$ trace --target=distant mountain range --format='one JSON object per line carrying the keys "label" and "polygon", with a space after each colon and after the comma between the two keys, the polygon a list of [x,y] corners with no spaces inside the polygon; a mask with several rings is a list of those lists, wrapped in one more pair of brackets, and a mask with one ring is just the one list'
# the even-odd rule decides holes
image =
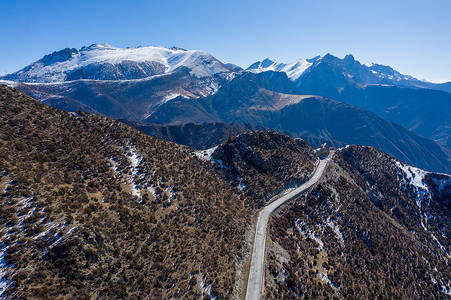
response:
{"label": "distant mountain range", "polygon": [[[390,85],[402,87],[435,89],[444,91],[451,92],[451,82],[440,84],[433,83],[423,80],[419,80],[409,75],[404,75],[390,67],[374,63],[362,64],[356,60],[352,55],[348,55],[341,59],[330,54],[323,56],[317,56],[311,59],[301,59],[288,64],[276,62],[268,58],[264,60],[254,63],[245,70],[256,73],[261,72],[272,71],[285,72],[289,78],[302,88],[306,77],[310,77],[317,73],[324,73],[323,81],[330,80],[327,85],[335,85],[338,89],[344,87],[339,84],[350,83],[366,86],[367,85]],[[333,74],[336,78],[329,78]]]}
{"label": "distant mountain range", "polygon": [[[204,51],[160,47],[118,48],[105,44],[96,44],[76,50],[68,48],[48,55],[19,71],[2,77],[2,81],[52,106],[69,111],[79,110],[101,114],[119,119],[163,125],[181,125],[187,123],[232,123],[246,124],[259,128],[271,128],[296,136],[329,141],[330,145],[354,144],[374,146],[406,162],[430,170],[451,173],[450,153],[451,137],[451,83],[436,84],[419,80],[407,75],[403,75],[389,67],[376,64],[362,65],[351,54],[342,59],[329,54],[287,64],[275,62],[269,59],[254,63],[246,70],[230,63],[226,65]],[[409,130],[433,140],[437,143],[413,134]]]}

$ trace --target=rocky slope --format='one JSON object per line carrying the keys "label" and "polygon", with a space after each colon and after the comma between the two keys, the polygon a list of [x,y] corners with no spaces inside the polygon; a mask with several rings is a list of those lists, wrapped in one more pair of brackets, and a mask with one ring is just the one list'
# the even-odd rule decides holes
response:
{"label": "rocky slope", "polygon": [[68,111],[74,112],[78,110],[96,113],[119,119],[125,119],[133,121],[139,121],[149,117],[161,105],[174,99],[187,99],[203,97],[216,92],[218,88],[227,78],[220,74],[208,77],[199,78],[190,74],[190,69],[186,67],[181,67],[169,73],[137,80],[79,80],[64,82],[40,84],[42,83],[31,84],[18,82],[11,85],[23,92],[51,106]]}
{"label": "rocky slope", "polygon": [[351,146],[336,151],[333,160],[321,182],[309,193],[283,209],[274,217],[270,226],[271,238],[266,277],[266,297],[272,299],[304,298],[327,299],[335,298],[358,299],[366,298],[429,299],[443,299],[450,297],[451,275],[449,266],[450,252],[450,213],[451,177],[427,172],[408,166],[372,147]]}
{"label": "rocky slope", "polygon": [[148,136],[115,120],[85,113],[71,114],[49,107],[15,90],[0,86],[0,217],[2,221],[0,227],[0,293],[9,298],[54,298],[60,296],[72,298],[185,298],[213,297],[230,298],[235,285],[237,265],[244,239],[244,230],[251,214],[239,198],[238,192],[206,163],[199,159],[187,148]]}

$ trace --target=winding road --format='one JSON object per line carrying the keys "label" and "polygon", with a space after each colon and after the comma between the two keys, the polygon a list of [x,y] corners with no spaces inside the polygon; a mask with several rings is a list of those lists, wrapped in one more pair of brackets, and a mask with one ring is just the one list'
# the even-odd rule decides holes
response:
{"label": "winding road", "polygon": [[252,256],[247,287],[245,300],[256,300],[260,299],[261,292],[263,291],[264,281],[264,269],[265,247],[267,223],[272,212],[280,206],[308,189],[316,183],[320,178],[330,158],[321,159],[312,177],[306,182],[297,188],[276,200],[265,207],[259,214],[256,227]]}

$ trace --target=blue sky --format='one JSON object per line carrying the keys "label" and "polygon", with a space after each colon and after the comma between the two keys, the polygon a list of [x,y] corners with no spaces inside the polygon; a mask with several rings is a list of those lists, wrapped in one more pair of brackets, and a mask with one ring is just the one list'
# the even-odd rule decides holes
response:
{"label": "blue sky", "polygon": [[308,58],[329,53],[341,57],[351,53],[362,63],[375,62],[391,66],[403,73],[434,81],[451,80],[451,0],[418,1],[414,0],[337,0],[333,1],[313,0],[240,0],[208,0],[161,1],[69,0],[62,1],[38,0],[2,0],[0,4],[0,74],[13,72],[51,52],[68,47],[79,48],[85,45],[105,42],[118,47],[128,47],[152,45],[159,46],[176,46],[188,49],[201,49],[209,52],[222,61],[235,63],[245,68],[253,62],[268,57],[281,62],[290,62],[300,58]]}

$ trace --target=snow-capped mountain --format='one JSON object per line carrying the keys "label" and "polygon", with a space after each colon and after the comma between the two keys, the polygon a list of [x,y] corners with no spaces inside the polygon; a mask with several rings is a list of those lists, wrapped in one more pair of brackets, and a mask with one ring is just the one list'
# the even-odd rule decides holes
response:
{"label": "snow-capped mountain", "polygon": [[417,81],[419,80],[409,75],[405,75],[395,70],[389,66],[373,63],[368,63],[363,65],[368,68],[374,75],[382,79],[388,79],[397,82],[404,81],[402,80],[409,81]]}
{"label": "snow-capped mountain", "polygon": [[223,72],[232,72],[230,68],[205,51],[195,50],[187,50],[176,48],[152,47],[154,46],[131,48],[118,48],[105,44],[94,44],[88,47],[83,47],[79,50],[68,48],[54,52],[48,55],[17,72],[4,76],[3,79],[14,81],[42,83],[59,82],[82,79],[115,80],[140,79],[155,75],[167,74],[180,67],[185,67],[189,69],[191,74],[200,78]]}
{"label": "snow-capped mountain", "polygon": [[268,58],[264,60],[256,62],[246,69],[254,73],[258,73],[262,72],[271,71],[285,72],[291,80],[296,81],[304,72],[306,70],[310,67],[317,58],[309,60],[300,59],[291,63],[287,64],[274,61]]}
{"label": "snow-capped mountain", "polygon": [[[436,89],[450,92],[451,90],[447,84],[436,84],[415,78],[409,75],[405,75],[396,70],[391,67],[375,63],[362,64],[351,55],[347,55],[342,59],[327,53],[325,56],[319,56],[309,59],[300,59],[288,64],[275,61],[269,58],[262,61],[257,61],[250,66],[245,70],[255,73],[270,71],[285,72],[290,79],[300,85],[302,85],[303,77],[308,76],[309,73],[318,68],[323,69],[326,64],[333,67],[334,71],[337,71],[338,77],[342,77],[344,81],[352,81],[353,84],[366,85],[391,85],[404,87],[425,88]],[[329,74],[322,74],[325,79]],[[325,73],[324,69],[321,73]],[[332,83],[336,83],[335,79]]]}

